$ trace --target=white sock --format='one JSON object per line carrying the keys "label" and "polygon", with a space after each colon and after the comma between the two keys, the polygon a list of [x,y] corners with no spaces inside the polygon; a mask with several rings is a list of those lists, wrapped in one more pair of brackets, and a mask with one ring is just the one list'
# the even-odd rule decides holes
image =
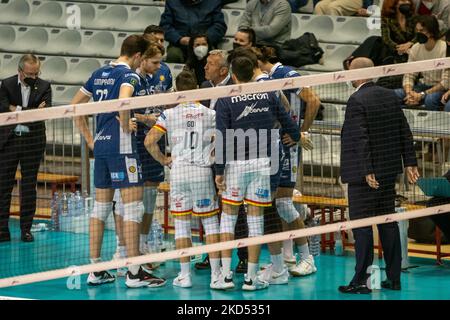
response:
{"label": "white sock", "polygon": [[291,260],[295,259],[295,258],[293,250],[293,239],[283,240],[283,255],[285,260]]}
{"label": "white sock", "polygon": [[91,257],[90,261],[92,264],[101,262],[101,258],[96,258],[92,259]]}
{"label": "white sock", "polygon": [[283,259],[283,255],[281,253],[277,255],[271,255],[272,266],[273,270],[277,273],[281,273],[283,271],[284,263]]}
{"label": "white sock", "polygon": [[310,253],[308,244],[307,243],[303,245],[298,245],[297,248],[300,256],[299,258],[300,262],[301,260],[305,260],[309,257]]}
{"label": "white sock", "polygon": [[211,274],[215,274],[219,272],[220,270],[220,258],[214,258],[216,259],[210,258]]}
{"label": "white sock", "polygon": [[120,258],[124,258],[127,257],[127,253],[126,248],[125,246],[118,246],[118,250],[119,256]]}
{"label": "white sock", "polygon": [[121,246],[120,245],[119,235],[118,237],[116,234],[116,237],[117,247]]}
{"label": "white sock", "polygon": [[259,265],[258,263],[253,263],[249,262],[248,264],[248,268],[247,275],[252,280],[256,278],[257,273]]}
{"label": "white sock", "polygon": [[147,235],[145,234],[140,234],[140,244],[141,246],[145,243],[147,242]]}
{"label": "white sock", "polygon": [[230,273],[231,269],[231,258],[223,257],[222,258],[222,263],[223,273],[224,275],[228,275]]}
{"label": "white sock", "polygon": [[181,269],[181,275],[185,276],[186,275],[190,274],[190,262],[188,262],[182,263],[184,262],[180,263]]}
{"label": "white sock", "polygon": [[131,265],[133,266],[129,266],[128,269],[131,273],[132,275],[136,275],[139,271],[140,267],[140,265]]}

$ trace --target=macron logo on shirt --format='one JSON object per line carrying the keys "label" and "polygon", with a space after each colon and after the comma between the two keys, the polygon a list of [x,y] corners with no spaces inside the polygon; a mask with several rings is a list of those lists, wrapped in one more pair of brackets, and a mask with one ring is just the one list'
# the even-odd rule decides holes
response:
{"label": "macron logo on shirt", "polygon": [[239,116],[236,120],[236,121],[248,116],[249,114],[254,113],[268,112],[269,111],[269,107],[259,108],[255,108],[257,104],[258,103],[253,103],[252,105],[248,106],[246,106],[243,112]]}

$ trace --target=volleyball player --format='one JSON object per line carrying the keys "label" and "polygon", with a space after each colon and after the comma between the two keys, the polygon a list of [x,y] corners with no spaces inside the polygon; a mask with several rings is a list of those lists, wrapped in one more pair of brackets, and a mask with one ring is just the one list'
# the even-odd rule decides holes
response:
{"label": "volleyball player", "polygon": [[[205,231],[207,244],[217,243],[220,236],[217,197],[214,185],[212,169],[213,159],[212,155],[213,149],[213,138],[215,131],[215,111],[204,106],[198,102],[189,102],[180,104],[163,112],[158,119],[157,123],[150,131],[145,140],[145,146],[154,159],[163,165],[171,166],[170,183],[171,187],[170,198],[170,210],[174,217],[176,249],[192,247],[191,232],[191,215],[200,217]],[[192,281],[190,265],[190,257],[180,258],[181,271],[173,281],[173,286],[188,288],[192,286]],[[197,89],[197,83],[195,77],[191,72],[182,71],[176,79],[176,87],[178,91]],[[220,274],[220,252],[210,253],[211,275],[211,289],[217,286]],[[164,156],[157,143],[167,133],[168,139],[171,146],[171,157]]]}
{"label": "volleyball player", "polygon": [[[100,257],[105,223],[112,209],[112,202],[115,189],[119,189],[124,203],[123,232],[127,254],[130,258],[139,255],[139,231],[144,209],[142,201],[143,194],[141,166],[137,152],[135,132],[137,128],[135,123],[130,121],[130,111],[103,113],[97,115],[97,124],[95,140],[92,136],[84,116],[75,119],[76,124],[88,145],[94,151],[95,167],[94,183],[96,190],[94,206],[90,219],[90,256],[92,264],[101,261]],[[140,65],[143,55],[149,44],[141,35],[132,35],[123,40],[120,56],[117,60],[93,72],[89,79],[72,100],[72,104],[87,103],[92,96],[94,101],[98,101],[128,98],[137,95],[137,89],[140,83],[140,78],[134,70]],[[165,280],[154,277],[138,265],[129,266],[126,278],[126,285],[131,288],[140,287],[157,287],[165,284]],[[106,271],[90,273],[87,280],[88,285],[98,285],[113,282],[116,278]]]}

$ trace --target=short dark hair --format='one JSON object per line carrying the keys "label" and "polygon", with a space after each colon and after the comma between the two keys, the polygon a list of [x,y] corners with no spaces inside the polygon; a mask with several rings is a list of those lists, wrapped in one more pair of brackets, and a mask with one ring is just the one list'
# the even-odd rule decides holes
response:
{"label": "short dark hair", "polygon": [[124,56],[131,57],[136,54],[139,53],[144,54],[148,47],[150,43],[141,35],[134,34],[127,37],[123,42],[121,46],[120,56]]}
{"label": "short dark hair", "polygon": [[425,28],[432,36],[434,40],[436,40],[440,38],[440,33],[438,20],[433,16],[428,16],[422,15],[417,18],[417,23],[420,23],[424,29]]}
{"label": "short dark hair", "polygon": [[252,46],[254,46],[256,41],[256,35],[255,31],[251,28],[247,27],[248,28],[242,28],[238,29],[238,32],[246,33],[248,35],[249,41]]}
{"label": "short dark hair", "polygon": [[250,48],[238,47],[230,52],[228,58],[229,63],[231,64],[231,61],[238,57],[246,57],[250,59],[251,60],[254,67],[255,69],[258,65],[258,58],[254,51]]}
{"label": "short dark hair", "polygon": [[146,27],[144,31],[144,34],[149,34],[154,33],[163,34],[165,33],[163,28],[157,25],[150,25]]}
{"label": "short dark hair", "polygon": [[273,64],[279,62],[278,53],[276,48],[274,47],[263,44],[259,45],[256,51],[257,57],[258,55],[258,60],[263,61],[261,62],[266,63],[268,62]]}
{"label": "short dark hair", "polygon": [[254,67],[253,63],[250,58],[249,58],[245,56],[239,56],[232,60],[231,64],[232,72],[239,81],[242,82],[246,83],[250,81],[253,77],[254,73]]}
{"label": "short dark hair", "polygon": [[190,90],[197,89],[197,80],[195,76],[191,71],[183,70],[176,78],[175,83],[177,91],[185,91]]}

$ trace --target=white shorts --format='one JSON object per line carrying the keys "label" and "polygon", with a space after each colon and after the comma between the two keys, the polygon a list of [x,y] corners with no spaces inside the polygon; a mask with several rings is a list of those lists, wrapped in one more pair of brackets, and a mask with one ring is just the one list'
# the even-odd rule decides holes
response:
{"label": "white shorts", "polygon": [[256,159],[241,161],[232,161],[226,164],[225,171],[225,178],[226,190],[222,196],[222,202],[231,205],[240,205],[244,202],[250,205],[265,207],[272,205],[270,187],[270,158],[262,158],[260,159]]}
{"label": "white shorts", "polygon": [[175,216],[187,215],[191,214],[195,216],[204,217],[215,215],[219,212],[216,191],[211,168],[206,168],[190,166],[173,166],[170,173],[170,207],[171,213]]}

